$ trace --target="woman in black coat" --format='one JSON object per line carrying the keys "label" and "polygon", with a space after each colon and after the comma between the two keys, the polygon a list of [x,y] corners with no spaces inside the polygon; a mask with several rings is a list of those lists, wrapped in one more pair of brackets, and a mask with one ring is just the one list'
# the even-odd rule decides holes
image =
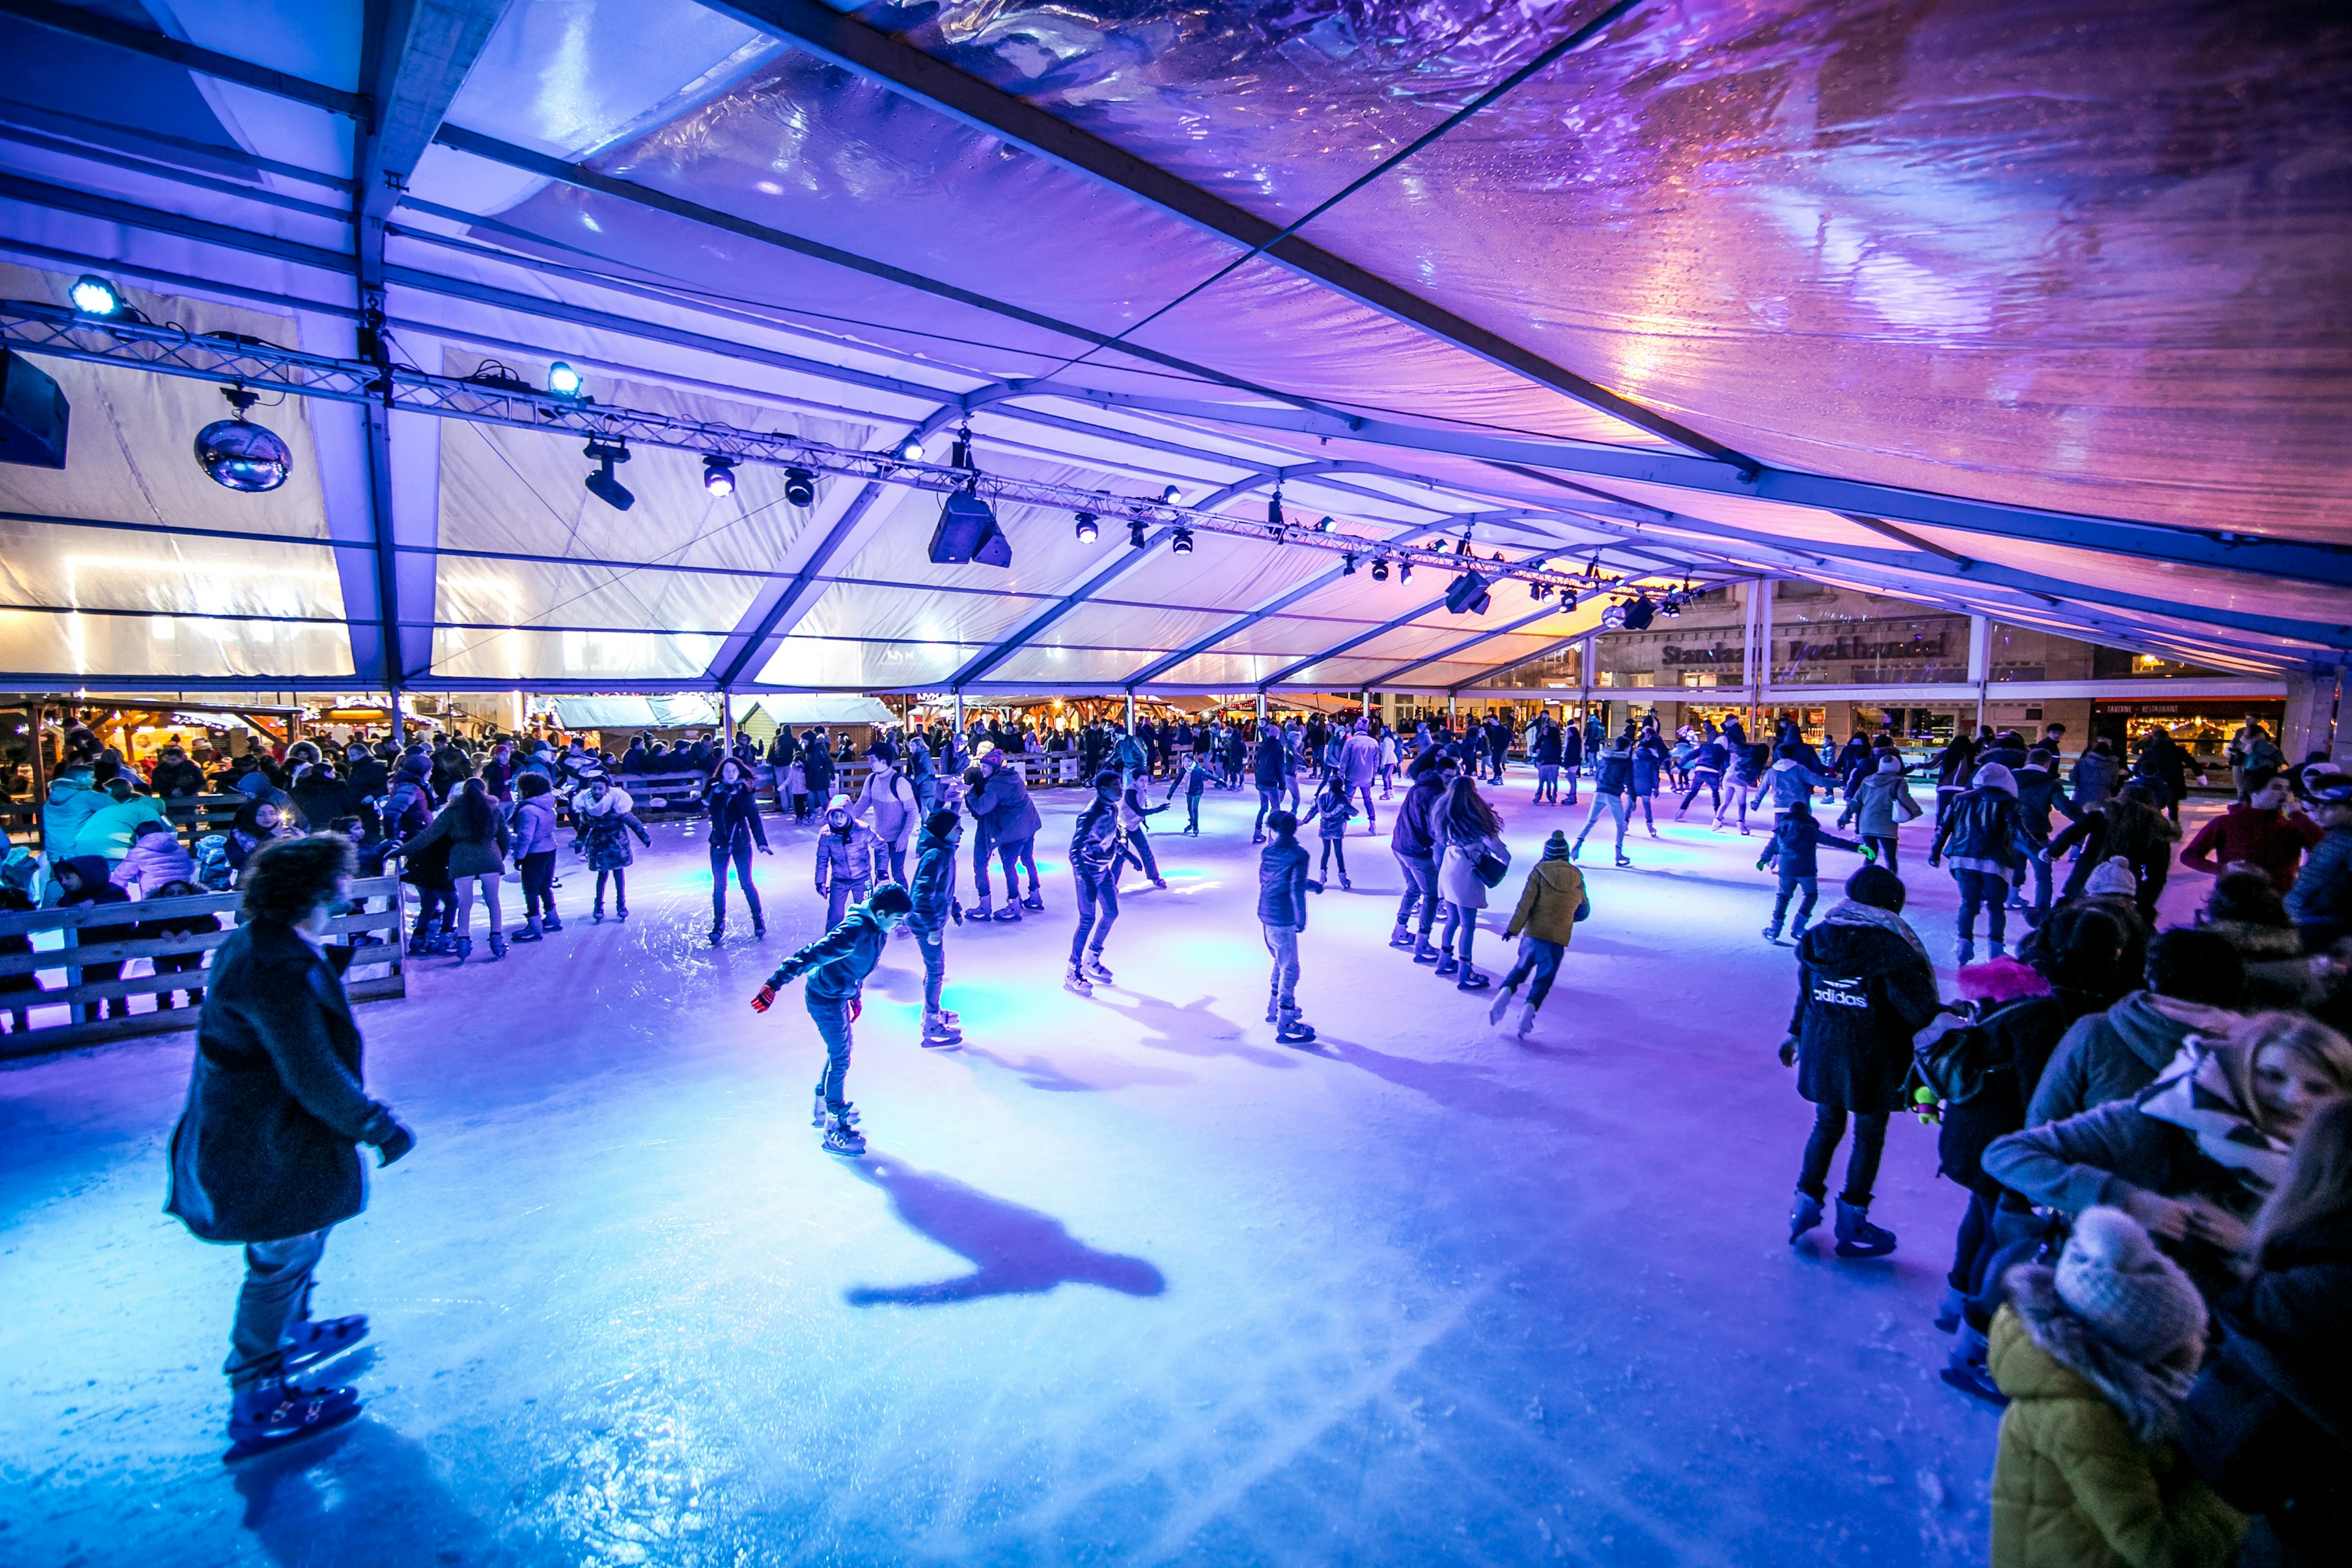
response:
{"label": "woman in black coat", "polygon": [[367,1331],[363,1317],[312,1322],[306,1313],[311,1278],[330,1228],[365,1207],[365,1183],[356,1145],[372,1145],[386,1166],[413,1148],[414,1136],[362,1087],[362,1042],[339,976],[310,942],[345,900],[353,851],[340,836],[320,835],[272,843],[256,854],[243,889],[243,924],[216,950],[197,1039],[187,1105],[171,1137],[169,1211],[202,1240],[245,1245],[246,1267],[226,1370],[233,1390],[229,1434],[243,1448],[265,1447],[340,1424],[358,1412],[352,1389],[299,1389],[284,1383],[289,1373],[346,1350]]}
{"label": "woman in black coat", "polygon": [[1780,1048],[1783,1064],[1799,1066],[1799,1092],[1816,1108],[1790,1215],[1791,1245],[1822,1221],[1828,1170],[1852,1115],[1854,1133],[1843,1191],[1836,1205],[1836,1252],[1843,1257],[1881,1257],[1895,1247],[1895,1235],[1868,1222],[1868,1211],[1890,1116],[1903,1105],[1903,1086],[1910,1068],[1913,1036],[1941,1008],[1933,971],[1917,937],[1900,918],[1906,889],[1894,872],[1867,865],[1846,882],[1846,897],[1798,944],[1800,986],[1788,1037]]}
{"label": "woman in black coat", "polygon": [[771,853],[746,764],[731,757],[719,764],[710,779],[704,797],[710,825],[709,842],[712,877],[713,925],[709,936],[710,945],[719,946],[724,934],[728,868],[730,860],[753,921],[755,938],[765,938],[764,912],[751,874],[751,854],[754,842],[761,854]]}

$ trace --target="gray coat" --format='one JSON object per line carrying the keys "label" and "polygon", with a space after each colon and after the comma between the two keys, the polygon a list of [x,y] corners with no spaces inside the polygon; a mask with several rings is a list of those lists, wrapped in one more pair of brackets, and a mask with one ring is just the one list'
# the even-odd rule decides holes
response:
{"label": "gray coat", "polygon": [[2064,1120],[2109,1102],[2137,1097],[2176,1056],[2190,1033],[2229,1025],[2232,1016],[2174,1001],[2161,1001],[2143,989],[2129,994],[2104,1011],[2079,1018],[2061,1038],[2041,1077],[2027,1112],[2027,1127]]}
{"label": "gray coat", "polygon": [[240,928],[214,951],[186,1106],[171,1137],[168,1211],[201,1238],[223,1243],[278,1240],[326,1227],[360,1213],[365,1205],[365,1176],[356,1144],[379,1142],[394,1127],[388,1108],[369,1099],[362,1084],[362,1041],[341,981],[326,960],[294,929],[281,922],[257,920]]}
{"label": "gray coat", "polygon": [[1864,775],[1840,823],[1854,818],[1858,833],[1865,837],[1895,837],[1901,822],[1922,815],[1921,809],[1910,795],[1904,773],[1881,772]]}

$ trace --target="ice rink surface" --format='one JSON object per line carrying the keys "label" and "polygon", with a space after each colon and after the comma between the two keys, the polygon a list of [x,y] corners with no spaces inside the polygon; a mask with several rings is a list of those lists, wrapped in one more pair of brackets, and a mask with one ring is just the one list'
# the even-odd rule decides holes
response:
{"label": "ice rink surface", "polygon": [[[850,1082],[872,1149],[855,1163],[822,1152],[808,1113],[822,1052],[795,988],[764,1018],[746,1005],[773,964],[819,929],[806,830],[769,824],[778,854],[758,861],[772,931],[755,945],[739,900],[725,946],[707,947],[709,879],[698,826],[657,825],[625,923],[586,921],[588,874],[564,858],[565,931],[496,963],[420,962],[408,1000],[362,1007],[371,1088],[415,1127],[420,1144],[330,1242],[315,1310],[372,1314],[374,1338],[341,1366],[369,1399],[360,1422],[304,1447],[225,1469],[223,1354],[240,1262],[163,1215],[165,1140],[185,1089],[186,1035],[0,1068],[0,1563],[29,1568],[484,1564],[1285,1563],[1964,1564],[1983,1561],[1995,1415],[1937,1381],[1948,1341],[1929,1325],[1965,1194],[1935,1176],[1933,1130],[1897,1119],[1874,1215],[1903,1239],[1891,1260],[1841,1262],[1823,1241],[1785,1245],[1785,1215],[1810,1112],[1774,1055],[1793,1000],[1793,959],[1759,936],[1770,900],[1755,838],[1686,825],[1630,838],[1631,872],[1588,854],[1593,909],[1528,1041],[1385,942],[1401,883],[1386,833],[1347,840],[1355,887],[1314,900],[1299,995],[1322,1038],[1309,1050],[1273,1043],[1246,799],[1213,791],[1199,840],[1156,835],[1168,890],[1132,872],[1107,957],[1118,978],[1087,1001],[1060,988],[1073,901],[1063,861],[1073,791],[1043,794],[1046,914],[950,934],[949,996],[969,1041],[954,1054],[918,1049],[920,962],[898,942],[869,984]],[[1500,924],[1549,828],[1581,825],[1584,810],[1532,806],[1520,771],[1498,792],[1515,861],[1477,942],[1482,970],[1508,963]],[[1915,923],[1949,973],[1954,893],[1915,823],[1902,845]],[[1823,908],[1858,860],[1823,848]],[[2181,919],[2208,880],[2180,874],[2166,903]]]}

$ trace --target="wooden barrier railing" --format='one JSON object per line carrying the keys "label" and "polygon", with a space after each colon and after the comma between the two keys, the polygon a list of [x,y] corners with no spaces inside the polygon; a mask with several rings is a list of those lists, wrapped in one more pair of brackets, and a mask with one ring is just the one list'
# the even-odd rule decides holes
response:
{"label": "wooden barrier railing", "polygon": [[[61,974],[64,983],[37,991],[0,991],[0,1013],[29,1014],[28,1026],[0,1038],[0,1058],[193,1027],[201,1015],[199,1005],[171,1006],[172,994],[198,990],[205,984],[206,970],[156,971],[155,958],[209,952],[235,931],[237,892],[0,913],[0,936],[27,936],[36,949],[31,953],[0,953],[0,978]],[[395,878],[357,879],[350,885],[354,910],[327,922],[328,941],[341,938],[356,949],[345,978],[347,994],[355,1001],[404,996],[404,889]],[[211,916],[218,922],[215,930],[83,942],[83,930],[129,931],[141,924],[191,916]],[[117,963],[151,972],[102,980],[84,978],[88,968]],[[86,1006],[121,1001],[127,1016],[85,1020]],[[131,1011],[141,997],[152,998],[150,1011]]]}

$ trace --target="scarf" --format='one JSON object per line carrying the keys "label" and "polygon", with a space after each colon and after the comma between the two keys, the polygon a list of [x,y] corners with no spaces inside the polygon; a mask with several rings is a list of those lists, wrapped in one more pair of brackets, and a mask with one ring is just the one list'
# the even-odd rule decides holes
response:
{"label": "scarf", "polygon": [[2289,1147],[2261,1130],[2221,1053],[2192,1037],[2137,1101],[2141,1114],[2189,1131],[2206,1158],[2235,1173],[2243,1184],[2258,1194],[2267,1194],[2285,1174]]}
{"label": "scarf", "polygon": [[1874,926],[1897,935],[1924,961],[1928,960],[1922,942],[1909,925],[1895,912],[1847,899],[1832,907],[1819,923]]}

